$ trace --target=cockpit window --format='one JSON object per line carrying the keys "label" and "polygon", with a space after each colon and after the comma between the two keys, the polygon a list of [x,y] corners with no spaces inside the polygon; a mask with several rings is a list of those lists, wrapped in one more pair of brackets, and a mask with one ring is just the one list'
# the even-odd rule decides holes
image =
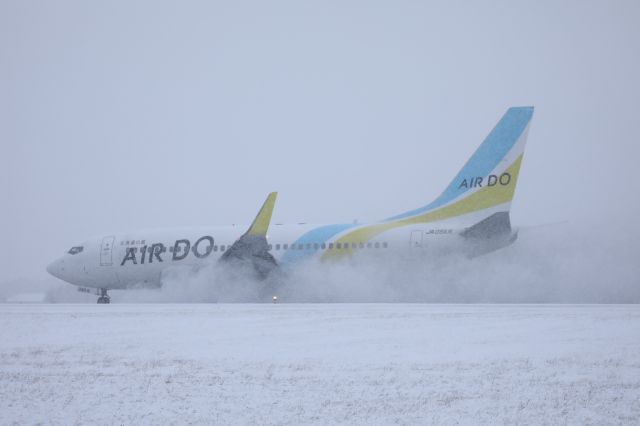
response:
{"label": "cockpit window", "polygon": [[76,247],[72,247],[68,252],[69,254],[74,255],[79,253],[83,251],[83,246],[74,246]]}

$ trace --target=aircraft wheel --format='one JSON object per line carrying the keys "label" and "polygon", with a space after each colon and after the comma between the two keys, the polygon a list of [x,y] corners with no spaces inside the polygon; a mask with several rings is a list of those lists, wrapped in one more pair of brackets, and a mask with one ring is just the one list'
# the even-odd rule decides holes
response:
{"label": "aircraft wheel", "polygon": [[103,288],[101,289],[100,290],[100,296],[97,301],[98,304],[109,304],[110,302],[110,298],[107,293],[107,289]]}

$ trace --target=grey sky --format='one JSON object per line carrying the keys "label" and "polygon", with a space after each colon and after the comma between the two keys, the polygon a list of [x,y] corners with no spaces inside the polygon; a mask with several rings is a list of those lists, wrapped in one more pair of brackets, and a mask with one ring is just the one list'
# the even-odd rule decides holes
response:
{"label": "grey sky", "polygon": [[640,1],[349,2],[129,2],[43,1],[1,0],[0,5],[0,182],[1,279],[44,275],[45,264],[88,236],[130,229],[185,225],[225,224],[251,221],[269,190],[281,193],[273,216],[276,222],[332,222],[379,219],[427,203],[443,189],[510,105],[534,105],[536,109],[512,213],[514,224],[535,224],[568,219],[581,225],[626,224],[636,234],[640,180],[636,177],[640,117]]}

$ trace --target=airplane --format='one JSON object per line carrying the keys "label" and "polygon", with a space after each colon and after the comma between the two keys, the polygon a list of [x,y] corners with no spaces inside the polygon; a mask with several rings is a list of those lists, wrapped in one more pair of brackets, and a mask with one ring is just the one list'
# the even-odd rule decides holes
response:
{"label": "airplane", "polygon": [[236,226],[198,228],[183,228],[117,233],[92,238],[74,246],[47,267],[49,274],[77,286],[82,291],[95,291],[101,304],[110,303],[109,290],[161,286],[163,271],[177,265],[198,268],[217,262],[233,268],[248,268],[256,277],[263,279],[273,272],[312,261],[338,261],[367,253],[382,257],[390,255],[411,256],[419,259],[439,252],[460,251],[472,258],[511,245],[517,238],[518,230],[511,227],[510,208],[516,186],[534,107],[510,107],[472,156],[440,195],[429,204],[373,223],[270,225],[277,192],[270,193],[252,223],[244,233]]}

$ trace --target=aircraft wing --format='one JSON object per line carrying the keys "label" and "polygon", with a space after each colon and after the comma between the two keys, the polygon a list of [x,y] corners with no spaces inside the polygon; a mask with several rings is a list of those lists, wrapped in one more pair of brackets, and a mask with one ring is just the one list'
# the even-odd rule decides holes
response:
{"label": "aircraft wing", "polygon": [[269,250],[266,236],[271,219],[273,210],[277,196],[277,192],[272,192],[268,196],[253,222],[247,231],[230,247],[226,250],[220,259],[221,262],[235,262],[239,264],[245,264],[250,263],[261,278],[264,278],[270,270],[277,266],[276,262]]}

